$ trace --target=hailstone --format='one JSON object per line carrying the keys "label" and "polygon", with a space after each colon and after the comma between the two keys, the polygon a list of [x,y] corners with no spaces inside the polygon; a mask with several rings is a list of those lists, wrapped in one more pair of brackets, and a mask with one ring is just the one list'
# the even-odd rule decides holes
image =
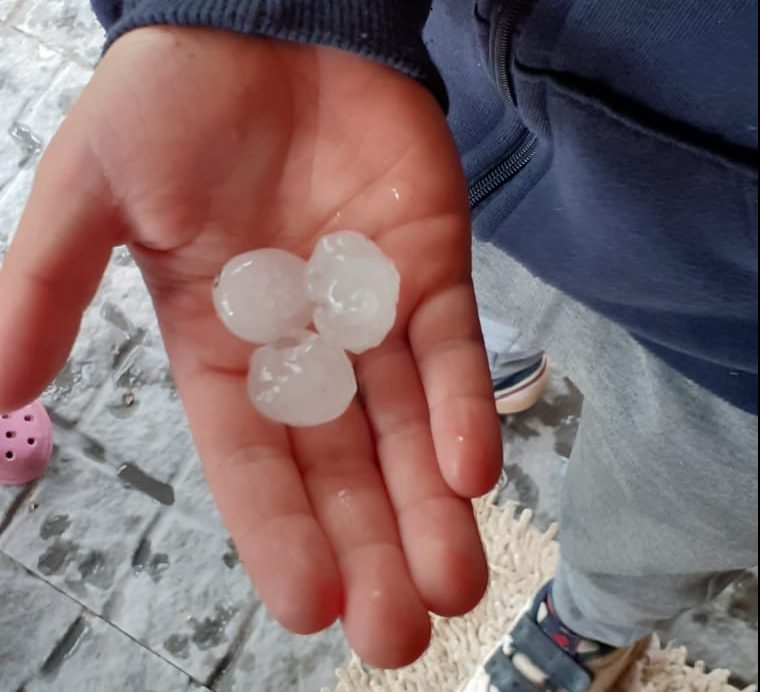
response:
{"label": "hailstone", "polygon": [[306,267],[305,283],[308,297],[317,304],[312,318],[319,334],[329,341],[357,354],[379,346],[391,330],[395,322],[400,289],[400,276],[393,263],[374,243],[360,233],[352,231],[342,231],[322,237]]}
{"label": "hailstone", "polygon": [[231,332],[245,341],[261,344],[275,341],[308,326],[312,318],[312,308],[303,288],[306,263],[299,257],[279,249],[261,249],[236,256],[225,265],[214,286],[213,299],[218,316]]}
{"label": "hailstone", "polygon": [[294,427],[306,427],[319,425],[335,420],[347,410],[357,391],[357,384],[352,364],[343,350],[312,331],[303,330],[298,333],[256,350],[251,358],[248,381],[249,396],[257,410],[269,419]]}

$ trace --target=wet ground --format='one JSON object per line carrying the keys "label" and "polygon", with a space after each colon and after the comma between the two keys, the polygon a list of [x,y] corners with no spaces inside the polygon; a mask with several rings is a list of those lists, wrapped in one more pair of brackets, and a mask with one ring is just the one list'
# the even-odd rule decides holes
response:
{"label": "wet ground", "polygon": [[[338,629],[310,639],[287,635],[271,621],[251,589],[209,497],[170,376],[150,304],[135,266],[125,251],[117,249],[93,306],[85,315],[79,340],[65,368],[44,397],[55,423],[56,450],[47,475],[37,483],[21,488],[0,488],[0,692],[49,690],[57,692],[214,690],[255,692],[312,692],[332,682],[332,671],[348,654]],[[90,77],[103,38],[85,0],[0,0],[0,260],[18,219],[40,154],[75,97]],[[581,413],[582,398],[568,377],[557,374],[545,401],[528,413],[505,421],[506,463],[512,482],[505,495],[536,511],[536,522],[543,527],[556,520],[559,485]],[[757,680],[757,573],[749,573],[714,605],[683,616],[665,635],[689,646],[693,657],[735,670],[745,681]]]}

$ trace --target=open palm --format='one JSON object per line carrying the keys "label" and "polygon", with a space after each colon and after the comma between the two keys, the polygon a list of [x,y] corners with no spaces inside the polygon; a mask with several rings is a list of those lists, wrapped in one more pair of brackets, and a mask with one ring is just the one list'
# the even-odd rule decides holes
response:
{"label": "open palm", "polygon": [[[424,88],[386,68],[339,51],[267,41],[202,30],[160,28],[137,30],[116,42],[48,150],[20,228],[0,276],[0,408],[14,408],[34,396],[62,365],[114,245],[127,242],[139,264],[154,300],[173,371],[213,493],[255,585],[273,615],[287,628],[302,633],[320,630],[341,617],[350,643],[368,663],[390,667],[409,663],[427,647],[430,611],[450,616],[470,610],[481,597],[488,574],[468,498],[485,492],[497,478],[501,462],[499,437],[470,278],[468,210],[462,173],[440,109]],[[403,281],[397,328],[382,346],[355,359],[361,394],[339,421],[317,428],[289,429],[261,418],[247,401],[245,379],[250,347],[225,332],[211,304],[211,284],[220,267],[233,255],[259,247],[280,247],[307,257],[321,234],[348,228],[368,234],[395,261]]]}

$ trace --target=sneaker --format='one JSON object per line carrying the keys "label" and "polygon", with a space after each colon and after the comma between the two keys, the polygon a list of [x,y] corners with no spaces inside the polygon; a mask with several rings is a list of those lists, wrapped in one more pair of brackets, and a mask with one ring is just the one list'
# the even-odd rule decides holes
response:
{"label": "sneaker", "polygon": [[616,684],[648,647],[650,643],[649,638],[627,648],[615,648],[582,638],[564,626],[555,611],[552,603],[551,582],[541,589],[516,622],[511,631],[478,669],[473,677],[461,688],[459,692],[609,692],[616,689]]}
{"label": "sneaker", "polygon": [[523,361],[517,361],[515,367],[521,368],[508,374],[498,376],[493,382],[494,395],[497,410],[500,415],[507,415],[519,413],[527,410],[534,406],[542,397],[548,384],[550,369],[548,357],[544,353],[540,353],[529,362]]}

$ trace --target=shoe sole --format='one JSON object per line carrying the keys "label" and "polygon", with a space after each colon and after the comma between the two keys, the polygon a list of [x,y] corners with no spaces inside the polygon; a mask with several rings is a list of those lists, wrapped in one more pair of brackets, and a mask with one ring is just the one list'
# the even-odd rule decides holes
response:
{"label": "shoe sole", "polygon": [[541,367],[527,380],[509,389],[495,393],[495,400],[497,412],[501,415],[510,415],[523,412],[533,407],[543,397],[549,381],[550,371],[549,358],[545,354],[542,359]]}
{"label": "shoe sole", "polygon": [[474,674],[457,689],[457,692],[488,692],[492,689],[485,669],[488,662],[496,653],[500,649],[504,651],[513,646],[512,633],[522,618],[529,613],[534,603],[538,589],[536,591],[523,606],[508,628],[507,633],[498,644],[492,646],[487,655],[482,658],[476,669]]}

